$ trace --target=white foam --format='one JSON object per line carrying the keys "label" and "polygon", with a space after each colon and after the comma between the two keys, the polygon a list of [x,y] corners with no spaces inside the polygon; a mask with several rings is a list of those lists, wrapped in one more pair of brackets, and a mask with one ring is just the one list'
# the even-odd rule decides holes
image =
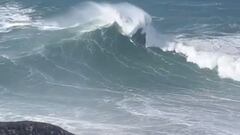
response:
{"label": "white foam", "polygon": [[163,48],[164,51],[174,51],[185,55],[188,62],[196,63],[200,68],[204,68],[215,69],[217,70],[220,77],[225,78],[230,78],[235,80],[240,81],[240,49],[237,47],[240,47],[240,35],[228,35],[230,36],[215,37],[199,39],[200,38],[186,38],[176,39],[176,41],[175,42],[171,42],[168,46],[164,47]]}
{"label": "white foam", "polygon": [[70,27],[84,24],[88,23],[94,26],[90,28],[98,28],[104,26],[109,26],[115,23],[116,23],[120,26],[122,34],[126,35],[131,36],[140,28],[144,29],[145,28],[151,23],[151,17],[143,10],[131,4],[127,3],[112,4],[106,3],[102,3],[88,2],[77,6],[70,11],[64,15],[50,19],[47,21],[50,22],[56,23],[61,27]]}
{"label": "white foam", "polygon": [[0,5],[0,32],[8,32],[12,30],[17,28],[21,28],[32,27],[37,28],[41,30],[55,30],[64,29],[60,27],[59,27],[57,23],[47,22],[43,20],[34,20],[31,16],[31,14],[35,12],[35,10],[31,8],[23,8],[20,4],[16,3],[8,3],[10,4]]}
{"label": "white foam", "polygon": [[33,13],[34,11],[34,10],[29,8],[25,9],[23,8],[19,5],[15,3],[10,3],[12,4],[1,5],[0,8],[0,32],[6,32],[11,31],[12,28],[16,27],[20,27],[27,26],[32,24],[32,19],[29,14]]}

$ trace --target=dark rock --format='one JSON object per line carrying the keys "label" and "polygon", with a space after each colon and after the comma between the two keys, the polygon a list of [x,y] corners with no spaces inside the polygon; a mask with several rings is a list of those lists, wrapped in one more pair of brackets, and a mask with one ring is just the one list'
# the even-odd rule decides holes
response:
{"label": "dark rock", "polygon": [[61,128],[50,124],[37,122],[26,121],[23,121],[19,122],[0,122],[0,135],[73,135],[73,134],[66,131]]}

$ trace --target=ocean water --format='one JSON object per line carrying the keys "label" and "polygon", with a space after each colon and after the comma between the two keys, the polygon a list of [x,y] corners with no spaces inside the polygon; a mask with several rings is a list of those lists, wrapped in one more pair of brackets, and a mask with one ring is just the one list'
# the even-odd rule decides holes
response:
{"label": "ocean water", "polygon": [[193,135],[240,135],[240,21],[240,2],[236,0],[131,0],[122,1],[118,0],[93,1],[71,0],[0,0],[0,121],[11,121],[30,120],[53,123],[77,135]]}

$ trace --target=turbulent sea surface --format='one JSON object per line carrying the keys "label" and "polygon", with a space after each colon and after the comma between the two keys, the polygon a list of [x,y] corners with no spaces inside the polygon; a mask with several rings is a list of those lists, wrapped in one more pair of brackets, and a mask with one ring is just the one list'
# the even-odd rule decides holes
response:
{"label": "turbulent sea surface", "polygon": [[238,135],[240,131],[240,21],[240,2],[236,0],[132,0],[124,1],[116,0],[98,1],[64,0],[0,0],[0,121],[32,120],[56,124],[78,135],[188,135]]}

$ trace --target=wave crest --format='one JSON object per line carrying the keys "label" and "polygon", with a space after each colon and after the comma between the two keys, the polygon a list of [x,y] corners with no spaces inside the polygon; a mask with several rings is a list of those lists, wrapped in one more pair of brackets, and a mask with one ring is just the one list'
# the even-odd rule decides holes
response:
{"label": "wave crest", "polygon": [[72,27],[85,24],[91,24],[92,28],[98,28],[100,27],[113,25],[115,22],[120,28],[121,33],[125,35],[130,36],[134,35],[140,28],[144,30],[144,32],[146,28],[151,22],[151,16],[148,14],[143,10],[131,4],[127,3],[112,4],[106,3],[102,3],[88,2],[86,3],[85,3],[75,7],[70,11],[64,15],[59,17],[54,18],[49,20],[49,22],[53,22],[57,24],[58,26],[63,27]]}

